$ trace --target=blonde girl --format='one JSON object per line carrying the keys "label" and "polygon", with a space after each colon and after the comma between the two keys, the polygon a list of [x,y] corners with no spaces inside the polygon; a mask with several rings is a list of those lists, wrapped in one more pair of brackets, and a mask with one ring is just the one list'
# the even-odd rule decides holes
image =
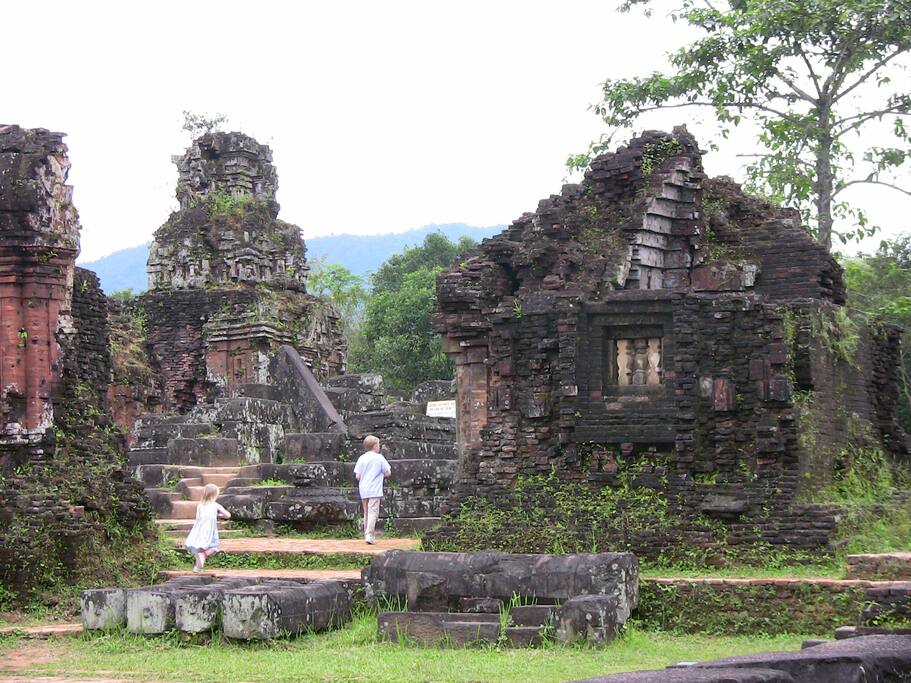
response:
{"label": "blonde girl", "polygon": [[216,502],[220,490],[215,484],[208,484],[204,487],[202,497],[197,507],[195,522],[185,541],[185,548],[195,556],[196,561],[193,571],[197,573],[203,570],[206,559],[219,550],[218,519],[230,519],[231,515],[226,509]]}

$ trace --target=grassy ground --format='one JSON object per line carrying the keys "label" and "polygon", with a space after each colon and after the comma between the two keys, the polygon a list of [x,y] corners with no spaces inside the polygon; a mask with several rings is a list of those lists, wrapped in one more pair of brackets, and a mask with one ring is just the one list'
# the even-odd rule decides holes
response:
{"label": "grassy ground", "polygon": [[[30,675],[108,676],[161,681],[209,682],[238,681],[331,681],[450,682],[463,681],[530,682],[567,681],[598,675],[638,669],[661,668],[673,662],[715,658],[761,651],[798,649],[802,637],[738,637],[678,636],[640,631],[631,626],[619,640],[603,648],[550,645],[540,649],[499,650],[493,647],[473,649],[429,648],[377,641],[375,616],[363,613],[344,629],[326,634],[305,636],[289,642],[251,645],[217,643],[206,646],[184,644],[173,638],[141,638],[120,633],[30,645],[10,638],[0,641],[0,662],[12,661],[18,647],[36,648],[28,655]],[[0,673],[13,673],[5,663],[0,663]],[[45,647],[44,657],[37,649]]]}
{"label": "grassy ground", "polygon": [[702,568],[678,567],[659,567],[643,564],[640,569],[640,577],[645,578],[739,578],[753,579],[774,578],[816,578],[839,579],[844,578],[846,571],[844,567],[834,563],[828,564],[786,565],[775,567],[754,567],[748,566],[717,568],[710,567]]}

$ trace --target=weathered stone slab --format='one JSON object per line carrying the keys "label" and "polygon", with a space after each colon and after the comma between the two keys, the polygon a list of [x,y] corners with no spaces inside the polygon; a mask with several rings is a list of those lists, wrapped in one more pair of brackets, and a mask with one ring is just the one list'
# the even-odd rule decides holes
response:
{"label": "weathered stone slab", "polygon": [[911,636],[895,635],[871,635],[829,642],[796,652],[770,652],[716,660],[692,665],[703,671],[719,668],[772,669],[784,671],[801,683],[865,683],[875,681],[897,681],[911,679]]}
{"label": "weathered stone slab", "polygon": [[543,629],[538,626],[510,626],[505,629],[506,641],[510,647],[528,647],[541,645],[543,642]]}
{"label": "weathered stone slab", "polygon": [[672,669],[650,670],[616,674],[579,680],[571,683],[797,683],[794,678],[785,672],[771,669],[751,669],[720,668],[713,670],[695,669]]}
{"label": "weathered stone slab", "polygon": [[418,384],[412,392],[411,397],[411,401],[425,404],[430,401],[438,401],[447,400],[453,398],[455,394],[454,382],[448,380],[430,380]]}
{"label": "weathered stone slab", "polygon": [[[395,641],[404,639],[415,640],[424,644],[437,644],[449,638],[463,638],[471,635],[471,628],[476,633],[489,634],[492,628],[497,630],[497,635],[492,636],[494,641],[499,634],[499,614],[435,612],[384,612],[378,615],[378,627],[380,636],[388,640]],[[446,625],[452,623],[463,624],[446,631]],[[478,631],[478,627],[483,627],[483,631]]]}
{"label": "weathered stone slab", "polygon": [[322,490],[300,490],[280,500],[269,503],[266,507],[266,517],[276,521],[285,521],[303,523],[328,523],[355,520],[360,513],[360,504],[356,501],[350,499],[343,493],[337,490],[328,489]]}
{"label": "weathered stone slab", "polygon": [[320,462],[336,460],[338,456],[348,454],[349,450],[347,435],[337,432],[318,432],[314,433],[287,433],[285,436],[283,461],[287,463],[291,461],[306,462]]}
{"label": "weathered stone slab", "polygon": [[480,644],[492,644],[498,641],[500,627],[499,623],[493,623],[473,621],[447,621],[442,623],[443,641],[447,644],[463,647]]}
{"label": "weathered stone slab", "polygon": [[458,608],[460,598],[468,597],[487,597],[508,600],[515,594],[548,602],[560,601],[587,594],[613,596],[617,622],[623,623],[638,603],[638,560],[634,555],[627,553],[540,555],[487,552],[473,553],[447,553],[400,551],[390,551],[382,555],[361,572],[368,598],[379,596],[395,596],[407,600],[412,609],[427,609]]}
{"label": "weathered stone slab", "polygon": [[221,625],[224,591],[231,590],[258,583],[258,579],[235,577],[225,577],[216,582],[196,587],[190,587],[176,594],[174,600],[175,622],[176,628],[181,631],[191,633],[206,632]]}
{"label": "weathered stone slab", "polygon": [[496,598],[460,598],[459,603],[459,611],[466,613],[482,613],[499,614],[504,605],[503,600]]}
{"label": "weathered stone slab", "polygon": [[127,628],[130,632],[138,634],[158,634],[168,632],[176,627],[174,606],[176,594],[180,591],[194,586],[211,582],[211,577],[180,577],[166,583],[142,588],[130,589],[126,590],[126,618]]}
{"label": "weathered stone slab", "polygon": [[556,607],[551,605],[525,605],[511,608],[509,615],[511,622],[517,626],[527,626],[540,627],[552,623],[555,613]]}
{"label": "weathered stone slab", "polygon": [[105,588],[103,589],[92,589],[83,591],[81,597],[81,614],[83,626],[88,630],[104,630],[126,626],[126,594],[124,589],[118,588]]}
{"label": "weathered stone slab", "polygon": [[556,610],[554,620],[557,639],[566,643],[584,640],[590,643],[608,642],[614,638],[620,625],[626,620],[619,616],[623,609],[618,609],[617,601],[614,596],[602,595],[580,595],[565,602]]}
{"label": "weathered stone slab", "polygon": [[168,441],[168,464],[207,466],[229,466],[239,464],[238,443],[236,439],[218,438],[203,438],[199,439],[183,438],[178,438]]}
{"label": "weathered stone slab", "polygon": [[278,586],[267,584],[225,591],[223,625],[226,637],[247,640],[265,640],[289,635],[294,636],[306,631],[321,631],[336,627],[348,622],[351,617],[351,601],[348,593],[340,582],[329,581],[295,586]]}
{"label": "weathered stone slab", "polygon": [[369,434],[382,434],[388,438],[421,440],[434,442],[453,443],[455,439],[455,419],[431,417],[414,413],[385,410],[351,415],[347,422],[350,434],[356,438],[362,438]]}

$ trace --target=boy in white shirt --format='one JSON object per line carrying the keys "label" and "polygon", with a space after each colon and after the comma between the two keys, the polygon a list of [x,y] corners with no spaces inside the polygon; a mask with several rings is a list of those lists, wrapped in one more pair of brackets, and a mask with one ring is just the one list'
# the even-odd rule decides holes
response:
{"label": "boy in white shirt", "polygon": [[365,451],[358,459],[354,468],[354,474],[359,483],[359,491],[363,506],[365,534],[365,539],[368,544],[375,544],[375,527],[379,512],[380,502],[383,496],[383,484],[385,476],[390,476],[391,469],[387,461],[380,453],[380,442],[377,437],[370,435],[363,440]]}

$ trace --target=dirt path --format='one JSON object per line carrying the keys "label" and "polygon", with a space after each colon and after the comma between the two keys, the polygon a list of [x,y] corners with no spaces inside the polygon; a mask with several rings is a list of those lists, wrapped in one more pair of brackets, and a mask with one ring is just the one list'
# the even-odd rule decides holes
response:
{"label": "dirt path", "polygon": [[[413,550],[419,548],[419,540],[410,538],[401,538],[379,539],[373,546],[360,539],[307,539],[272,537],[223,538],[220,543],[221,552],[226,553],[304,554],[331,555],[337,554],[376,555],[391,549]],[[179,539],[178,544],[183,542]]]}
{"label": "dirt path", "polygon": [[57,658],[56,648],[51,644],[44,642],[35,642],[16,647],[0,657],[0,682],[5,683],[6,679],[2,678],[3,673],[16,673],[25,672],[36,664],[48,664],[54,662]]}

